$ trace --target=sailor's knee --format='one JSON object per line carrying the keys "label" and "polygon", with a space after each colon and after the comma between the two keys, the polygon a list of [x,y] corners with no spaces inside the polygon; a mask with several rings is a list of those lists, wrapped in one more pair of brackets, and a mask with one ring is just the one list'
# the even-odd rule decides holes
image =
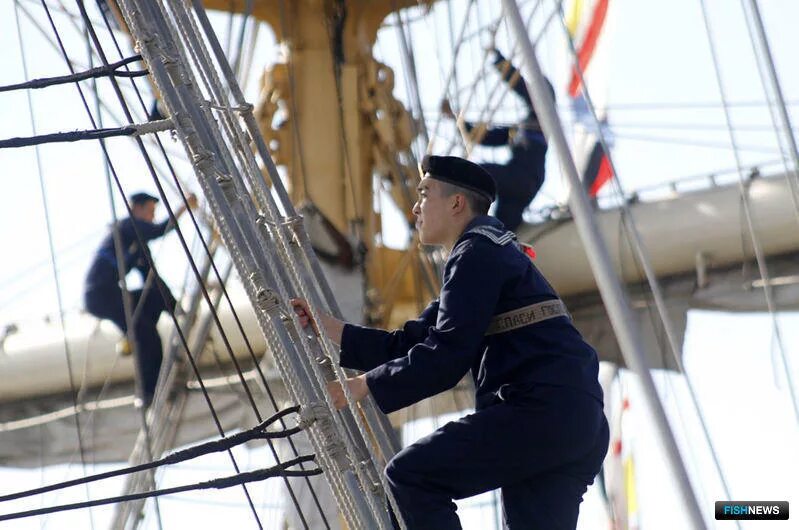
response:
{"label": "sailor's knee", "polygon": [[396,456],[390,460],[384,469],[384,474],[389,484],[393,487],[397,484],[399,479],[401,475],[400,466],[397,462],[397,456]]}
{"label": "sailor's knee", "polygon": [[412,474],[409,462],[408,453],[405,451],[401,451],[390,460],[386,466],[384,472],[385,476],[392,488],[407,483]]}
{"label": "sailor's knee", "polygon": [[109,303],[105,298],[93,292],[89,291],[84,293],[83,298],[84,306],[89,313],[99,318],[108,313]]}
{"label": "sailor's knee", "polygon": [[388,463],[384,471],[385,476],[392,488],[413,485],[428,474],[424,469],[424,459],[420,453],[414,446],[410,446],[397,453]]}

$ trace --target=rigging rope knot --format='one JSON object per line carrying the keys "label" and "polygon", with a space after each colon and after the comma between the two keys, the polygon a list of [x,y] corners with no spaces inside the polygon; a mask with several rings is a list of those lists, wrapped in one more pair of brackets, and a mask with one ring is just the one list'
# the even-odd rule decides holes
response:
{"label": "rigging rope knot", "polygon": [[174,122],[170,119],[163,119],[161,120],[151,121],[135,125],[136,132],[132,135],[138,136],[175,129]]}
{"label": "rigging rope knot", "polygon": [[[195,153],[192,157],[192,164],[196,167],[201,171],[205,173],[209,172],[209,170],[213,169],[213,162],[215,158],[214,154],[208,150]],[[180,121],[184,120],[184,116],[180,115],[176,118]]]}
{"label": "rigging rope knot", "polygon": [[249,280],[255,292],[256,305],[264,312],[268,313],[281,306],[280,299],[277,293],[271,289],[265,286],[261,273],[256,271],[249,274]]}
{"label": "rigging rope knot", "polygon": [[217,103],[211,100],[207,100],[203,99],[202,103],[205,107],[213,110],[224,111],[234,110],[238,110],[238,107],[231,107],[230,105],[226,105],[221,103]]}
{"label": "rigging rope knot", "polygon": [[281,225],[293,228],[302,223],[303,219],[302,215],[296,213],[295,215],[287,217],[281,222]]}
{"label": "rigging rope knot", "polygon": [[269,231],[269,233],[274,233],[274,229],[278,227],[278,224],[270,218],[267,214],[260,210],[256,218],[256,223]]}
{"label": "rigging rope knot", "polygon": [[177,59],[166,51],[160,43],[160,41],[153,33],[147,33],[143,40],[151,49],[152,53],[155,57],[159,58],[163,65],[168,68],[178,64]]}
{"label": "rigging rope knot", "polygon": [[217,170],[215,180],[219,185],[228,203],[236,203],[239,199],[233,178],[231,175],[223,173]]}
{"label": "rigging rope knot", "polygon": [[157,42],[154,36],[151,32],[143,32],[136,42],[134,46],[134,50],[141,54],[142,49],[148,47],[156,47],[158,46],[153,44]]}
{"label": "rigging rope knot", "polygon": [[322,441],[325,453],[335,462],[339,472],[344,472],[352,469],[352,464],[346,446],[338,435],[333,430],[331,421],[331,424],[322,430],[324,436]]}
{"label": "rigging rope knot", "polygon": [[[178,127],[182,132],[183,137],[186,138],[196,135],[196,129],[190,117],[184,111],[173,109],[170,117],[177,126],[173,134],[177,135]],[[192,160],[199,155],[196,154],[192,156]]]}
{"label": "rigging rope knot", "polygon": [[232,187],[234,183],[233,179],[230,175],[219,172],[216,177],[216,181],[224,190]]}
{"label": "rigging rope knot", "polygon": [[256,223],[259,228],[265,237],[272,239],[279,237],[280,232],[279,229],[279,224],[271,219],[267,214],[260,212],[256,219]]}
{"label": "rigging rope knot", "polygon": [[370,460],[360,460],[358,463],[358,467],[361,475],[367,479],[365,482],[367,483],[369,491],[374,495],[380,495],[382,491],[382,485],[379,480],[375,475],[375,468]]}
{"label": "rigging rope knot", "polygon": [[330,411],[326,404],[321,402],[314,402],[300,408],[299,415],[298,427],[304,430],[311,426],[318,420],[330,420]]}
{"label": "rigging rope knot", "polygon": [[316,360],[322,372],[326,382],[329,382],[337,380],[332,361],[329,356],[324,355],[317,358]]}
{"label": "rigging rope knot", "polygon": [[348,455],[346,447],[335,429],[330,409],[326,403],[322,402],[314,402],[302,408],[299,414],[300,420],[297,425],[306,428],[315,423],[321,436],[325,453],[329,455],[335,462],[340,473],[351,468],[351,462]]}
{"label": "rigging rope knot", "polygon": [[295,245],[300,245],[300,236],[298,232],[298,227],[303,228],[303,216],[299,214],[295,214],[295,215],[287,217],[281,222],[281,226],[286,227],[290,230],[290,234],[293,236],[289,242],[290,244]]}

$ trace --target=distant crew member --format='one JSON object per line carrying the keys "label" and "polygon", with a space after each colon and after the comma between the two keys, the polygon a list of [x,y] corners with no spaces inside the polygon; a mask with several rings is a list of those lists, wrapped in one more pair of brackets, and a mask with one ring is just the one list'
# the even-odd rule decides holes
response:
{"label": "distant crew member", "polygon": [[[465,121],[464,125],[467,131],[476,133],[478,142],[484,146],[495,147],[510,146],[511,156],[506,164],[486,163],[481,164],[494,178],[497,188],[497,203],[494,215],[502,222],[506,229],[515,231],[522,222],[522,213],[532,201],[542,186],[545,178],[545,163],[547,144],[525,83],[519,72],[498,50],[494,49],[494,59],[493,63],[506,83],[523,101],[527,110],[526,115],[517,126],[495,126],[482,130],[486,126]],[[444,115],[454,119],[455,115],[450,106],[449,101],[444,100],[440,109]],[[548,80],[547,82],[554,99],[554,91]]]}
{"label": "distant crew member", "polygon": [[[161,237],[173,226],[168,219],[160,223],[154,223],[156,205],[160,199],[141,191],[130,196],[132,216],[119,221],[102,241],[89,269],[84,285],[84,301],[87,311],[98,318],[111,320],[123,333],[127,334],[128,324],[125,314],[119,274],[120,268],[115,247],[114,231],[118,231],[121,246],[122,268],[125,274],[135,267],[141,274],[144,288],[130,291],[137,369],[140,378],[141,404],[145,407],[149,406],[154,395],[162,360],[162,344],[156,326],[162,311],[175,309],[176,302],[165,282],[153,274],[146,258],[147,242]],[[193,194],[188,197],[189,204],[193,209],[198,201]],[[186,209],[183,204],[175,213],[178,218]],[[158,283],[162,286],[167,299],[159,292]],[[144,245],[140,244],[139,236],[144,240]]]}
{"label": "distant crew member", "polygon": [[[321,313],[321,327],[341,348],[341,366],[367,372],[345,381],[356,401],[371,394],[381,410],[387,414],[454,387],[468,371],[476,384],[475,412],[450,423],[400,451],[384,470],[405,522],[410,530],[444,530],[461,528],[453,501],[501,488],[506,522],[510,529],[575,530],[581,498],[601,467],[608,445],[608,426],[603,411],[603,395],[598,380],[597,353],[580,336],[557,294],[498,220],[485,215],[495,195],[495,182],[481,166],[461,158],[430,156],[423,161],[424,175],[418,187],[419,198],[413,208],[421,243],[442,246],[449,251],[440,294],[418,317],[392,332],[345,323]],[[303,328],[313,323],[306,300],[291,300]],[[346,404],[341,385],[333,382],[328,388],[338,408]]]}

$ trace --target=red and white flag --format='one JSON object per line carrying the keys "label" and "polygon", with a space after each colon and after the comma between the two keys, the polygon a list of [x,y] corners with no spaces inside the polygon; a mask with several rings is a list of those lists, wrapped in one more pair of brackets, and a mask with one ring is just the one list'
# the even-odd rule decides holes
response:
{"label": "red and white flag", "polygon": [[[615,3],[610,0],[571,0],[567,10],[567,27],[576,51],[579,68],[573,66],[568,78],[567,93],[570,99],[574,122],[574,147],[576,163],[586,189],[591,197],[595,197],[613,176],[610,163],[599,139],[600,130],[604,136],[608,149],[612,148],[612,139],[607,123],[607,112],[606,107],[609,70],[608,65],[608,57],[612,32],[612,9]],[[586,90],[589,91],[599,122],[598,126],[592,117],[585,96]]]}

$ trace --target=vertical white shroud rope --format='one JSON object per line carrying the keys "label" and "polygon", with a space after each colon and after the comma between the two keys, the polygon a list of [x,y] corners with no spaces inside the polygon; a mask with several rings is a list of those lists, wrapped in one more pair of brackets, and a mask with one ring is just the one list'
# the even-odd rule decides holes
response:
{"label": "vertical white shroud rope", "polygon": [[[309,428],[311,439],[347,521],[352,528],[389,528],[390,524],[382,500],[385,491],[382,474],[375,471],[376,463],[363,420],[349,411],[334,412],[325,389],[324,375],[314,359],[319,346],[304,336],[284,304],[287,297],[300,293],[308,298],[311,290],[318,300],[324,279],[313,278],[306,268],[311,260],[306,254],[305,239],[289,202],[281,204],[288,216],[281,215],[255,161],[251,141],[261,147],[262,139],[252,132],[245,134],[235,113],[241,113],[248,125],[251,120],[251,105],[229,105],[200,36],[194,33],[193,18],[183,2],[149,2],[125,0],[121,3],[133,33],[177,126],[178,135],[193,158],[195,169],[247,291],[264,334],[271,346],[277,364],[295,401],[309,407],[322,406],[322,417]],[[277,173],[265,148],[260,154],[272,178]],[[223,110],[215,117],[198,89],[210,92],[213,108]],[[335,359],[329,340],[323,340],[321,352]],[[187,65],[200,70],[201,79],[196,79]],[[286,194],[276,182],[272,182],[279,197]],[[202,22],[202,6],[195,5]],[[176,33],[186,40],[172,41]],[[340,379],[344,373],[334,365]],[[380,433],[378,425],[371,432]]]}
{"label": "vertical white shroud rope", "polygon": [[576,228],[586,248],[588,259],[595,277],[626,363],[640,377],[648,407],[656,424],[672,470],[678,483],[691,528],[704,530],[706,526],[675,440],[656,390],[644,354],[640,332],[631,324],[635,321],[629,302],[618,277],[613,270],[607,248],[593,219],[592,207],[583,188],[552,98],[548,90],[536,56],[534,45],[530,41],[516,4],[515,0],[503,0],[505,13],[522,48],[524,61],[521,68],[532,89],[533,102],[548,140],[554,144],[560,158],[562,168],[572,187],[569,199],[570,208],[574,215]]}
{"label": "vertical white shroud rope", "polygon": [[[252,141],[269,175],[286,216],[281,217],[270,191],[266,188],[253,156],[240,158],[241,164],[246,168],[249,164],[251,171],[244,174],[253,190],[260,208],[258,225],[263,236],[277,239],[278,256],[274,256],[271,263],[281,263],[286,267],[276,267],[279,278],[287,288],[292,282],[294,290],[317,306],[326,308],[340,318],[339,310],[294,208],[287,194],[255,122],[251,106],[246,102],[199,1],[194,1],[195,12],[214,53],[232,96],[244,120],[249,137],[236,126],[238,119],[228,107],[224,122],[230,135],[241,145]],[[400,449],[387,418],[379,412],[371,397],[360,402],[366,418],[366,425],[358,415],[343,414],[344,425],[353,437],[360,454],[353,457],[356,462],[366,462],[368,457],[373,467],[371,483],[382,482],[384,490],[393,501],[375,455],[365,441],[373,437],[386,461]],[[331,365],[339,379],[345,378],[345,372],[337,366],[338,350],[326,336],[322,341],[303,342],[304,347],[312,350],[312,358],[318,358],[322,353],[335,362]],[[196,44],[195,50],[201,54],[208,65],[209,89],[213,92],[220,106],[225,98],[220,81],[211,64],[211,59],[203,47]],[[183,34],[187,40],[203,41],[194,27],[195,35]],[[180,22],[180,6],[171,0]],[[348,402],[352,403],[348,388],[343,386]],[[187,25],[193,27],[192,19],[189,15]],[[301,332],[297,340],[302,341],[304,337]],[[236,149],[236,154],[241,155],[243,151]]]}

